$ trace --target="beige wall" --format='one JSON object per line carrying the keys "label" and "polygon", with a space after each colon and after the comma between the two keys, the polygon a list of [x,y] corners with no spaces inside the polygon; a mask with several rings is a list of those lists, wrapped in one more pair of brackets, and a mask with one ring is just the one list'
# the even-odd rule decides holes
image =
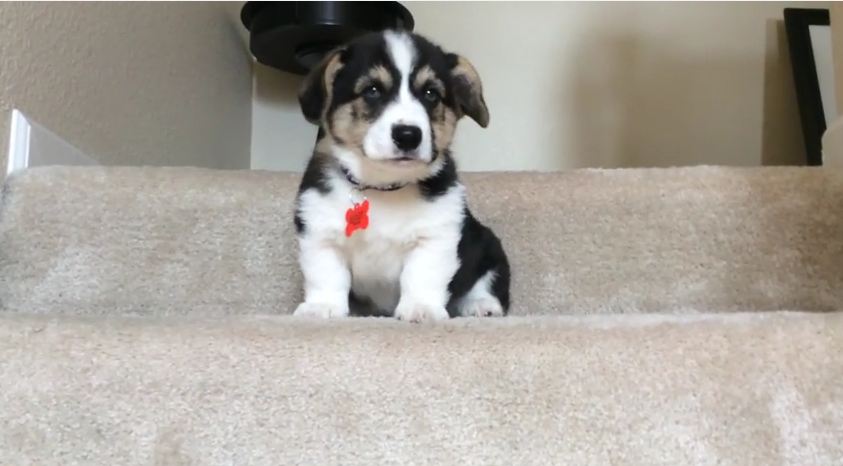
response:
{"label": "beige wall", "polygon": [[[614,167],[701,164],[745,165],[799,163],[805,158],[782,20],[785,3],[463,3],[408,2],[416,20],[417,30],[448,48],[466,55],[482,72],[492,124],[484,131],[468,120],[462,121],[454,148],[463,170],[516,169],[551,170],[592,166]],[[312,147],[315,130],[300,116],[294,95],[300,78],[257,65],[255,71],[252,140],[252,167],[301,170]]]}
{"label": "beige wall", "polygon": [[5,164],[10,109],[15,107],[89,154],[109,164],[190,165],[226,168],[246,168],[249,164],[251,104],[251,61],[235,16],[241,4],[209,3],[0,3],[0,160]]}

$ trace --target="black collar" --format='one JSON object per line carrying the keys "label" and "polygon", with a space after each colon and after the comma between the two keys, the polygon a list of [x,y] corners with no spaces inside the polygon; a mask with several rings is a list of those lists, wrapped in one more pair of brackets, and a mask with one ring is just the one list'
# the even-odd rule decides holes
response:
{"label": "black collar", "polygon": [[394,183],[386,185],[368,185],[364,184],[350,173],[350,171],[343,166],[340,166],[341,170],[348,182],[354,186],[358,191],[373,190],[382,191],[384,192],[395,191],[408,185],[408,183]]}

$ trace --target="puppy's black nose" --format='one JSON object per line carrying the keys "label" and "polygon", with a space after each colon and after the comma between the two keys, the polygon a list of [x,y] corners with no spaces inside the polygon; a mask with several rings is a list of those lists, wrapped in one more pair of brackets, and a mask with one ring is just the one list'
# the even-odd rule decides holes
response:
{"label": "puppy's black nose", "polygon": [[414,150],[420,145],[422,138],[422,132],[420,128],[416,126],[406,125],[395,125],[392,129],[392,138],[397,148],[402,151],[406,152]]}

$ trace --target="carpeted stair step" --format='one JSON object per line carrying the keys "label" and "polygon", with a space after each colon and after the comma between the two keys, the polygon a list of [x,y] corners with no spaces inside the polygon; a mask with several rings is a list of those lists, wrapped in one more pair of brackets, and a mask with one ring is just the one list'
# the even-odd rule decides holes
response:
{"label": "carpeted stair step", "polygon": [[[843,308],[843,172],[817,168],[739,168],[695,167],[670,169],[587,170],[560,173],[494,173],[465,175],[475,213],[499,233],[512,260],[514,315],[801,309],[821,311]],[[291,212],[299,175],[256,171],[220,171],[184,168],[52,168],[30,169],[7,180],[0,209],[0,306],[3,310],[86,315],[187,315],[284,314],[292,311],[302,295]]]}
{"label": "carpeted stair step", "polygon": [[222,319],[61,317],[8,315],[0,323],[0,464],[171,465],[203,464],[420,465],[579,465],[634,464],[835,465],[843,456],[840,428],[843,424],[843,313],[751,313],[696,316],[618,315],[455,320],[437,325],[410,325],[387,319],[315,322],[288,317],[235,316]]}

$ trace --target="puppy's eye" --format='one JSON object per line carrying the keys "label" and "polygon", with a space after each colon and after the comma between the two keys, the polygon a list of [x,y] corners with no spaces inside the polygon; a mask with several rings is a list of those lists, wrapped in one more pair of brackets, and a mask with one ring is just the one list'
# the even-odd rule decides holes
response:
{"label": "puppy's eye", "polygon": [[437,103],[441,98],[440,94],[433,88],[429,87],[424,90],[423,96],[425,100],[431,103]]}
{"label": "puppy's eye", "polygon": [[370,100],[376,100],[380,98],[382,94],[381,88],[377,85],[372,84],[364,89],[361,94],[365,99]]}

